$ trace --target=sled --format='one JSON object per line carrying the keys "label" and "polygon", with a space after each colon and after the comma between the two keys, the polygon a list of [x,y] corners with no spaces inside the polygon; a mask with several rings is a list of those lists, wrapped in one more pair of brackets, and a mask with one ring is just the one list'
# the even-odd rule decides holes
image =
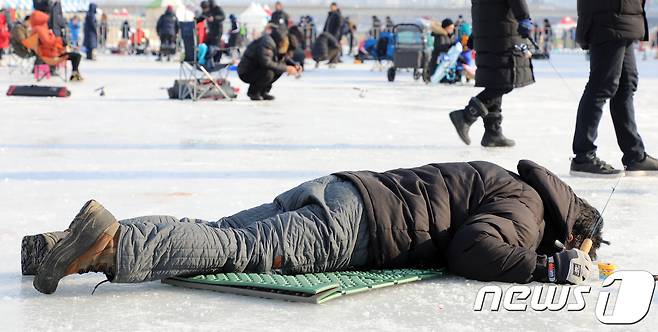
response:
{"label": "sled", "polygon": [[439,57],[436,70],[430,79],[431,83],[440,83],[443,78],[447,75],[449,70],[455,66],[463,49],[461,43],[457,43],[450,48],[448,52]]}
{"label": "sled", "polygon": [[42,97],[69,97],[71,94],[69,90],[65,87],[45,86],[29,85],[25,86],[15,85],[11,85],[8,90],[6,94],[8,96],[19,96]]}
{"label": "sled", "polygon": [[164,279],[162,283],[188,288],[209,290],[272,299],[320,304],[340,297],[364,292],[376,289],[445,276],[445,269],[393,269],[391,270],[350,271],[288,275],[257,273],[224,273]]}

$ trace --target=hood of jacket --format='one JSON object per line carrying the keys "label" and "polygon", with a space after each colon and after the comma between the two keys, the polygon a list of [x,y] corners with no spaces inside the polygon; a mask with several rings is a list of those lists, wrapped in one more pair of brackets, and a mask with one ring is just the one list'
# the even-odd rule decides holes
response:
{"label": "hood of jacket", "polygon": [[36,10],[35,9],[30,16],[29,22],[31,27],[34,27],[43,25],[47,25],[49,17],[49,15],[41,11]]}
{"label": "hood of jacket", "polygon": [[440,35],[447,36],[449,35],[447,31],[442,27],[440,22],[438,22],[432,21],[431,24],[430,29],[431,27],[431,32],[434,34]]}
{"label": "hood of jacket", "polygon": [[574,224],[580,212],[576,202],[578,198],[570,187],[547,169],[529,160],[521,160],[518,164],[517,169],[522,180],[527,183],[537,191],[541,198],[544,206],[544,219],[546,223],[546,227],[551,227],[553,233],[563,244],[571,232]]}

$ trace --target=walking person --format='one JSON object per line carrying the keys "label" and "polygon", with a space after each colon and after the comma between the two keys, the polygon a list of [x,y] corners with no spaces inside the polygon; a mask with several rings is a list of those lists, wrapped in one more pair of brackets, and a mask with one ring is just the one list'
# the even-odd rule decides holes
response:
{"label": "walking person", "polygon": [[333,2],[330,6],[330,10],[326,19],[324,27],[323,32],[327,32],[333,35],[336,40],[340,41],[342,37],[343,17],[338,7],[337,3]]}
{"label": "walking person", "polygon": [[159,17],[156,26],[156,31],[161,42],[159,55],[158,56],[157,61],[162,61],[163,55],[166,56],[167,61],[170,61],[171,54],[175,54],[176,50],[176,40],[179,30],[179,25],[177,16],[176,16],[172,5],[168,5],[164,14]]}
{"label": "walking person", "polygon": [[475,86],[486,88],[476,96],[471,98],[468,104],[464,109],[451,112],[450,118],[461,140],[467,145],[471,143],[468,133],[471,126],[479,117],[483,118],[485,132],[480,145],[487,147],[511,147],[515,145],[514,141],[504,136],[502,130],[502,96],[517,88],[526,86],[535,82],[530,53],[524,39],[529,37],[534,26],[530,18],[528,6],[525,0],[472,0],[472,6],[473,31],[471,37],[477,54],[476,59],[477,70],[475,76]]}
{"label": "walking person", "polygon": [[287,32],[290,19],[289,15],[284,10],[283,4],[280,0],[275,3],[275,10],[271,16],[270,23],[277,26],[281,32]]}
{"label": "walking person", "polygon": [[577,41],[583,49],[590,50],[590,75],[578,107],[575,130],[572,148],[575,155],[571,164],[571,174],[578,175],[618,176],[624,174],[596,156],[597,147],[594,143],[598,134],[598,127],[606,101],[610,99],[610,111],[616,134],[618,144],[623,154],[622,162],[628,174],[644,174],[648,172],[658,172],[658,160],[646,154],[643,140],[638,133],[633,102],[633,97],[638,85],[638,74],[633,45],[636,40],[648,41],[648,27],[644,5],[644,0],[614,0],[602,2],[597,0],[578,0],[578,11]]}
{"label": "walking person", "polygon": [[80,39],[81,23],[79,17],[75,14],[71,19],[68,24],[70,33],[70,38],[71,44],[70,42],[71,47],[75,49],[75,50],[79,49],[80,43]]}
{"label": "walking person", "polygon": [[102,13],[99,25],[99,45],[101,49],[105,49],[107,46],[108,32],[109,28],[108,21],[108,17],[106,13]]}
{"label": "walking person", "polygon": [[86,59],[90,60],[94,60],[94,49],[98,47],[98,25],[96,17],[97,5],[94,3],[90,3],[85,19],[84,24],[84,34],[83,45],[86,50]]}

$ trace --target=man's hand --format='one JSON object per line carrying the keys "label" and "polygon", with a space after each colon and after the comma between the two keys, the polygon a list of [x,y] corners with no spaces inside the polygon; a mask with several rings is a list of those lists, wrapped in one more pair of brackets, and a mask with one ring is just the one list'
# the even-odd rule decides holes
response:
{"label": "man's hand", "polygon": [[296,66],[295,64],[295,69],[297,70],[298,74],[301,74],[303,71],[303,67],[301,65],[297,64]]}
{"label": "man's hand", "polygon": [[527,18],[529,19],[524,19],[518,22],[518,26],[517,31],[523,38],[529,38],[534,26],[531,19]]}
{"label": "man's hand", "polygon": [[591,275],[592,269],[592,262],[588,254],[578,249],[569,249],[555,254],[552,258],[553,262],[553,266],[551,266],[551,261],[549,258],[548,269],[549,281],[559,283],[581,284]]}
{"label": "man's hand", "polygon": [[214,21],[214,17],[213,16],[209,16],[205,19],[209,22],[213,22]]}
{"label": "man's hand", "polygon": [[292,76],[296,76],[298,75],[298,71],[295,66],[287,66],[287,67],[286,71],[288,75]]}

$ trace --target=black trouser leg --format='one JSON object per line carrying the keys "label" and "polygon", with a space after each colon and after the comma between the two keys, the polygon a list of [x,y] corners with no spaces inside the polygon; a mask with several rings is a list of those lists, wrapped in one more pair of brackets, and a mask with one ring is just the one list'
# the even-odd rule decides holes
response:
{"label": "black trouser leg", "polygon": [[486,88],[475,97],[478,99],[486,106],[489,112],[496,112],[500,113],[502,104],[502,96],[512,91],[512,88]]}
{"label": "black trouser leg", "polygon": [[87,48],[86,53],[86,59],[89,60],[93,60],[93,49],[89,48]]}
{"label": "black trouser leg", "polygon": [[239,74],[240,79],[244,82],[250,84],[248,94],[258,93],[261,94],[268,91],[271,89],[272,83],[278,79],[282,74],[278,74],[271,70],[261,69],[263,70],[256,70],[245,72]]}
{"label": "black trouser leg", "polygon": [[626,45],[619,86],[616,93],[610,100],[610,107],[611,115],[615,129],[618,145],[624,154],[622,160],[624,165],[644,159],[645,154],[645,150],[643,142],[637,130],[637,125],[635,119],[635,112],[633,102],[633,97],[638,85],[638,74],[633,47],[633,43],[629,41]]}
{"label": "black trouser leg", "polygon": [[574,138],[572,147],[577,159],[586,159],[595,157],[597,148],[594,142],[598,135],[598,126],[603,112],[602,108],[606,101],[611,98],[611,111],[619,145],[624,153],[624,161],[631,161],[645,154],[641,139],[638,134],[634,118],[633,94],[637,86],[637,72],[631,41],[615,40],[590,46],[590,75],[578,108]]}
{"label": "black trouser leg", "polygon": [[75,72],[78,72],[79,70],[79,65],[81,61],[81,55],[78,53],[74,52],[70,52],[65,54],[71,62],[72,66],[72,70]]}

